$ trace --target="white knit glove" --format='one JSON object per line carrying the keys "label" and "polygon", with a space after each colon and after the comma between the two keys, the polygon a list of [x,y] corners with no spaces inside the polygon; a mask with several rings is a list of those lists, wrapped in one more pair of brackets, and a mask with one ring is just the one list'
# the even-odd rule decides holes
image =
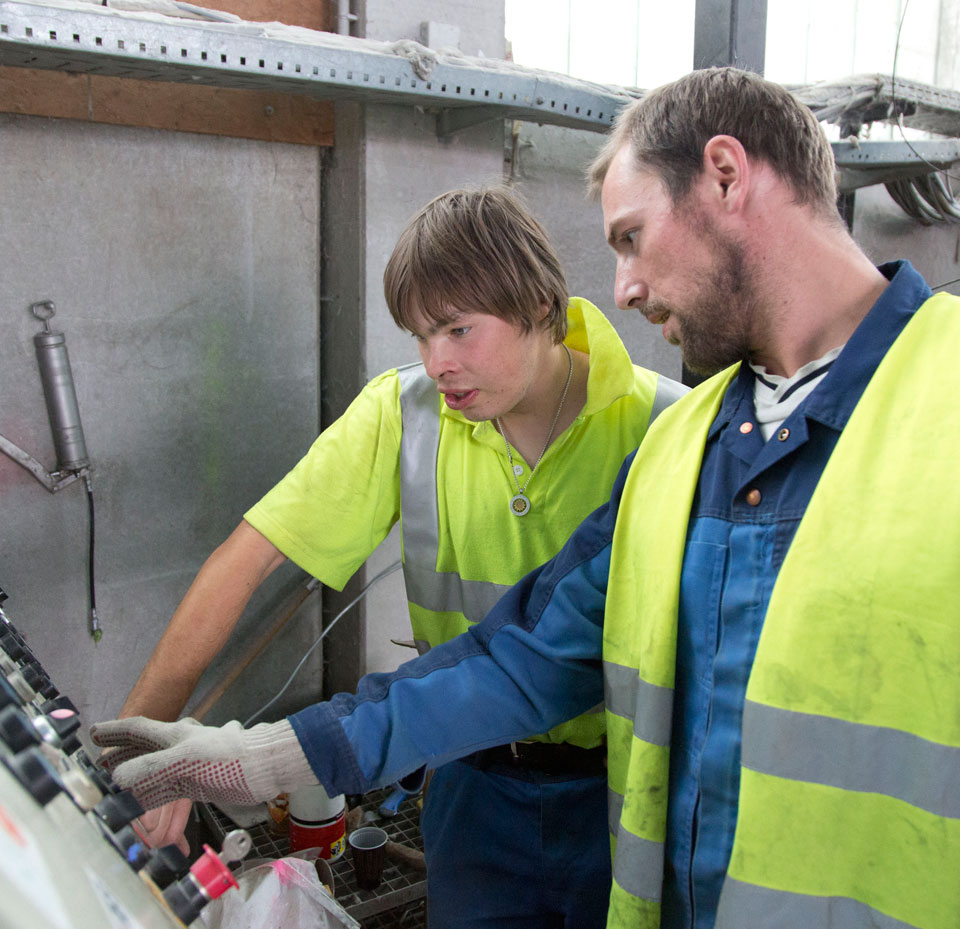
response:
{"label": "white knit glove", "polygon": [[155,721],[144,717],[131,717],[97,724],[91,727],[91,737],[95,744],[112,749],[102,759],[120,786],[130,789],[146,810],[179,798],[238,805],[252,805],[298,787],[318,783],[289,721],[261,723],[245,731],[237,720],[220,727],[207,727],[190,718],[171,723]]}

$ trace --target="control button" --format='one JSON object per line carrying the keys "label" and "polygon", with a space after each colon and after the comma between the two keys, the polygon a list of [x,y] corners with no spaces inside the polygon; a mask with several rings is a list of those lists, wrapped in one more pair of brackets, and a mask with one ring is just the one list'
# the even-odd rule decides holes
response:
{"label": "control button", "polygon": [[753,489],[747,492],[745,499],[750,506],[758,506],[762,499],[761,492],[757,489]]}
{"label": "control button", "polygon": [[197,917],[210,900],[199,885],[191,872],[162,891],[163,898],[174,914],[184,925],[190,925]]}
{"label": "control button", "polygon": [[121,789],[106,770],[100,767],[90,760],[85,751],[81,749],[75,756],[77,762],[90,780],[94,782],[103,795],[119,793]]}
{"label": "control button", "polygon": [[167,887],[174,881],[184,876],[189,870],[190,865],[189,860],[176,845],[168,845],[154,851],[146,865],[146,873],[158,888],[162,890]]}
{"label": "control button", "polygon": [[39,694],[48,699],[53,699],[60,693],[50,679],[40,664],[34,660],[25,664],[21,670],[24,678],[31,687]]}
{"label": "control button", "polygon": [[210,846],[204,845],[204,852],[191,867],[190,872],[196,880],[209,900],[216,899],[232,886],[238,886],[235,879],[228,866]]}
{"label": "control button", "polygon": [[22,785],[41,806],[48,804],[63,788],[52,765],[43,756],[41,748],[35,746],[8,758],[0,759]]}
{"label": "control button", "polygon": [[751,433],[753,430],[754,426],[752,422],[747,421],[740,424],[739,431],[745,435]]}
{"label": "control button", "polygon": [[6,675],[6,680],[16,692],[22,703],[33,703],[37,697],[36,691],[31,687],[22,674],[20,668]]}
{"label": "control button", "polygon": [[13,632],[7,629],[2,629],[0,632],[0,647],[12,660],[17,661],[24,655],[24,650],[22,645]]}
{"label": "control button", "polygon": [[131,826],[125,826],[114,834],[114,841],[127,862],[134,871],[138,872],[148,864],[151,856],[151,849]]}
{"label": "control button", "polygon": [[778,431],[777,436],[778,440],[782,442],[789,438],[790,432],[789,428],[783,428]]}
{"label": "control button", "polygon": [[112,832],[117,832],[136,818],[143,814],[144,810],[133,794],[125,790],[118,793],[112,793],[107,795],[94,807],[94,811]]}
{"label": "control button", "polygon": [[42,705],[41,710],[45,715],[51,715],[53,711],[61,709],[70,711],[71,713],[79,715],[79,711],[75,704],[66,695],[60,694],[54,698],[49,700]]}
{"label": "control button", "polygon": [[[221,896],[229,889],[238,885],[227,864],[227,860],[240,860],[249,850],[251,843],[249,835],[243,830],[234,830],[225,837],[223,852],[219,856],[208,844],[203,846],[204,852],[191,867],[189,873],[179,881],[167,887],[163,892],[164,899],[179,919],[188,926],[196,918],[207,903]],[[232,850],[234,845],[243,847]]]}
{"label": "control button", "polygon": [[0,708],[8,706],[22,706],[25,702],[10,683],[4,678],[0,676]]}
{"label": "control button", "polygon": [[50,722],[60,740],[62,749],[68,756],[81,747],[80,739],[76,734],[80,727],[80,717],[75,712],[65,709],[54,709],[46,717]]}
{"label": "control button", "polygon": [[8,746],[12,752],[17,753],[31,746],[39,744],[42,740],[40,733],[23,710],[15,706],[7,706],[0,713],[0,740]]}

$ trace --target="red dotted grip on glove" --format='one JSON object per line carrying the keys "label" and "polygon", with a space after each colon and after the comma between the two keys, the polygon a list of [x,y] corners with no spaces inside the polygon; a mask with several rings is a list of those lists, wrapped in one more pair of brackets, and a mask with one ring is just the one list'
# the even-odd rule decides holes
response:
{"label": "red dotted grip on glove", "polygon": [[152,808],[182,798],[215,803],[254,804],[258,802],[249,788],[239,761],[219,762],[192,760],[179,760],[170,766],[157,771],[133,783],[130,788],[146,809]]}

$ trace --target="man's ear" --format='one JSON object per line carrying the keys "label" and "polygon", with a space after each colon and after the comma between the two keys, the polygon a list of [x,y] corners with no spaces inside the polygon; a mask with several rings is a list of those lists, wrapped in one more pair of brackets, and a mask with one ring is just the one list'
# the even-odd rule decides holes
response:
{"label": "man's ear", "polygon": [[708,140],[703,151],[703,178],[719,206],[728,211],[741,209],[750,185],[751,177],[750,164],[743,146],[735,137],[727,135],[717,135]]}

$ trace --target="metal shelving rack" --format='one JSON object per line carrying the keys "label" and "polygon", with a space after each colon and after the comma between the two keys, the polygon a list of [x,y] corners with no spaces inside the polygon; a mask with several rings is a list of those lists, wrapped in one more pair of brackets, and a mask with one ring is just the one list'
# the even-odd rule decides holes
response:
{"label": "metal shelving rack", "polygon": [[[119,12],[91,5],[89,10],[7,0],[0,0],[0,61],[1,65],[251,90],[276,90],[324,99],[346,99],[417,106],[436,111],[438,133],[445,136],[472,125],[496,119],[514,119],[600,132],[610,127],[616,112],[642,91],[599,85],[499,62],[439,55],[413,42],[381,43],[295,29],[281,37],[266,36],[263,24],[194,21]],[[822,119],[850,127],[902,117],[906,125],[956,137],[960,135],[960,93],[883,75],[865,75],[791,90]],[[835,143],[836,163],[849,174],[846,189],[931,171],[929,163],[942,170],[960,160],[960,146],[952,141],[911,143],[885,142]]]}
{"label": "metal shelving rack", "polygon": [[[469,64],[455,64],[414,43],[387,44],[364,41],[316,33],[317,44],[254,34],[258,24],[229,24],[141,17],[115,12],[97,12],[0,0],[0,64],[149,80],[204,84],[238,89],[287,91],[319,98],[360,99],[364,101],[408,104],[439,109],[442,132],[497,118],[513,118],[604,132],[629,96],[604,87],[510,66],[485,68],[478,65],[483,59],[465,59]],[[412,50],[415,60],[402,54]]]}

